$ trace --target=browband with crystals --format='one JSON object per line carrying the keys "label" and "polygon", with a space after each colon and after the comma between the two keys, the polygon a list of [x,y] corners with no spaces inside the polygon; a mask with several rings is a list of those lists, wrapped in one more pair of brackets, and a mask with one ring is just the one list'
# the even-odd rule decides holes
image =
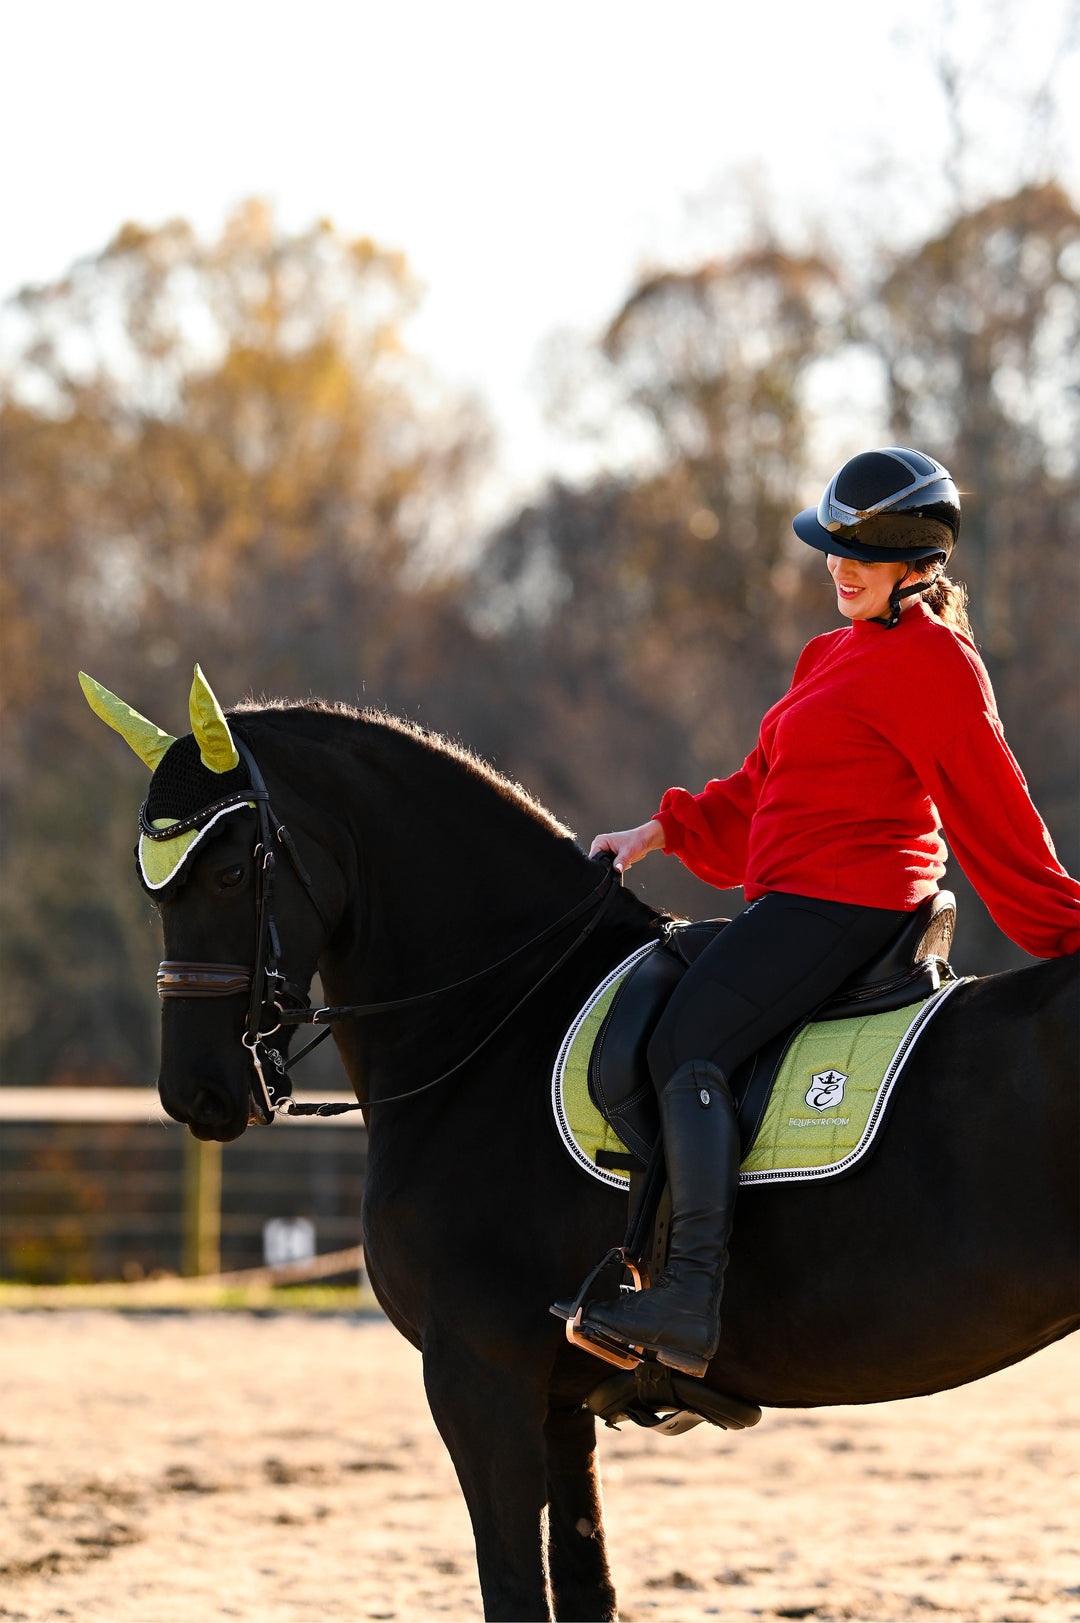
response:
{"label": "browband with crystals", "polygon": [[140,806],[139,819],[140,832],[148,838],[158,841],[170,840],[186,832],[202,827],[220,812],[268,798],[266,789],[259,790],[249,786],[239,790],[205,807],[186,819],[168,823],[162,827],[155,827],[147,815],[148,799]]}

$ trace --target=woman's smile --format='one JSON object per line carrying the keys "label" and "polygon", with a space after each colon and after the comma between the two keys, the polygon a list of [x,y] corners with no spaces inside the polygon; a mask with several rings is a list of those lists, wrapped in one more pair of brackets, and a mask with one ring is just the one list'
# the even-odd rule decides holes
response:
{"label": "woman's smile", "polygon": [[834,581],[839,611],[851,619],[886,618],[890,612],[889,595],[893,587],[908,574],[912,566],[906,563],[889,561],[865,562],[830,554],[827,558],[827,565]]}

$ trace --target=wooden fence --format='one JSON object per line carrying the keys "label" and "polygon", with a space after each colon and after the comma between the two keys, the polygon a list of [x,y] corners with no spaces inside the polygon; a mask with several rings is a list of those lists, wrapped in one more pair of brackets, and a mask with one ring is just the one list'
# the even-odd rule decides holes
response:
{"label": "wooden fence", "polygon": [[203,1144],[163,1114],[155,1090],[139,1088],[0,1088],[0,1278],[55,1283],[71,1280],[138,1279],[168,1273],[203,1277],[262,1265],[262,1229],[267,1219],[305,1217],[314,1225],[319,1251],[346,1253],[360,1241],[360,1199],[366,1158],[366,1135],[360,1114],[280,1121],[270,1129],[253,1129],[231,1145]]}

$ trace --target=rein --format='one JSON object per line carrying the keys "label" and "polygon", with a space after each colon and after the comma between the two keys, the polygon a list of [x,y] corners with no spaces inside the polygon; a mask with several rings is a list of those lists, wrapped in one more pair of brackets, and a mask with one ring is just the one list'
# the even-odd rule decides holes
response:
{"label": "rein", "polygon": [[[248,768],[252,787],[228,798],[236,805],[254,802],[259,824],[253,855],[257,869],[255,908],[255,953],[253,966],[164,959],[158,967],[157,986],[159,998],[249,996],[243,1041],[252,1065],[250,1124],[270,1125],[276,1115],[330,1116],[364,1108],[358,1103],[298,1104],[291,1099],[288,1071],[331,1034],[333,1020],[365,1017],[416,1006],[475,983],[548,940],[590,910],[593,914],[573,942],[466,1056],[435,1079],[402,1093],[367,1102],[372,1105],[397,1102],[421,1094],[449,1079],[476,1057],[526,1004],[584,944],[601,921],[622,879],[612,865],[587,896],[548,926],[492,964],[454,982],[405,997],[364,1004],[311,1007],[307,994],[280,973],[281,943],[273,913],[273,892],[276,870],[275,844],[282,847],[329,936],[333,931],[288,829],[274,816],[265,783],[249,747],[234,732],[234,742]],[[287,1061],[266,1040],[282,1027],[305,1023],[325,1028]],[[227,803],[219,802],[188,820],[186,826],[196,827]],[[152,831],[152,837],[176,836],[173,824],[166,831]],[[283,1007],[282,996],[293,1006]],[[269,1080],[268,1067],[277,1074]]]}

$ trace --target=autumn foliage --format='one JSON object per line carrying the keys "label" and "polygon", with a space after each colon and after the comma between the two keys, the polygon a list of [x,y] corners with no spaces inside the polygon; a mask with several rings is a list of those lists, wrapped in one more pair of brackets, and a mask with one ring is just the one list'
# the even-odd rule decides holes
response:
{"label": "autumn foliage", "polygon": [[[722,260],[643,275],[596,345],[589,363],[651,449],[637,472],[549,490],[482,539],[472,529],[468,496],[490,435],[476,404],[443,390],[408,351],[401,334],[418,295],[402,256],[341,237],[327,222],[288,237],[261,204],[246,204],[212,244],[178,221],[153,230],[130,226],[54,285],[26,290],[7,313],[0,407],[4,541],[0,574],[4,722],[3,841],[4,1081],[151,1080],[154,1071],[156,933],[129,859],[145,776],[85,710],[73,675],[81,665],[178,734],[191,667],[198,658],[226,703],[251,693],[325,696],[385,705],[467,740],[533,789],[583,834],[645,818],[669,782],[696,785],[739,764],[805,639],[836,622],[820,561],[790,535],[790,518],[833,470],[814,466],[815,382],[824,367],[875,366],[897,442],[923,445],[946,461],[969,496],[955,571],[972,586],[972,617],[995,681],[1008,733],[1067,864],[1077,868],[1075,620],[1080,460],[1080,217],[1061,189],[1047,183],[957,217],[938,237],[880,263],[871,285],[852,286],[839,260],[763,238]],[[968,967],[995,968],[1018,959],[965,893],[960,934]],[[659,862],[647,877],[651,897],[698,913],[736,906]]]}

